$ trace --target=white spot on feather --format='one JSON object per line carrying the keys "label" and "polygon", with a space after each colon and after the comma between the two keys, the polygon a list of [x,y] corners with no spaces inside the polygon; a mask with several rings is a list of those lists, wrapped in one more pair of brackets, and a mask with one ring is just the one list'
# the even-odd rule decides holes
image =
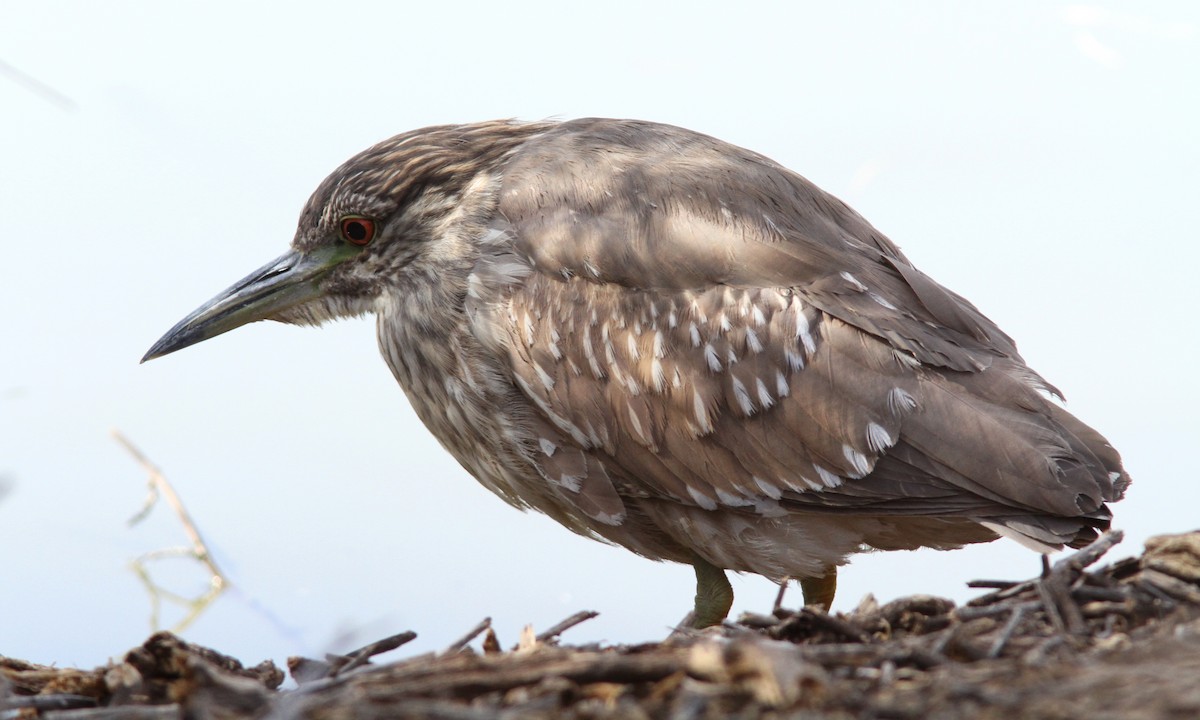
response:
{"label": "white spot on feather", "polygon": [[898,308],[892,303],[882,296],[872,290],[868,294],[871,299],[883,307],[890,310],[897,310]]}
{"label": "white spot on feather", "polygon": [[892,446],[896,440],[886,428],[874,422],[868,422],[866,430],[866,436],[868,447],[873,451],[877,453],[882,451]]}
{"label": "white spot on feather", "polygon": [[804,493],[810,491],[819,491],[824,490],[826,486],[809,478],[800,474],[798,482],[789,478],[780,478],[781,483],[795,492]]}
{"label": "white spot on feather", "polygon": [[772,499],[777,500],[781,497],[781,491],[777,486],[757,476],[753,476],[752,479],[756,486],[765,494]]}
{"label": "white spot on feather", "polygon": [[508,239],[508,235],[505,231],[495,228],[490,228],[480,238],[480,243],[487,245],[503,245]]}
{"label": "white spot on feather", "polygon": [[558,479],[553,481],[573,493],[577,493],[581,490],[582,482],[580,478],[566,473],[560,475]]}
{"label": "white spot on feather", "polygon": [[871,470],[871,464],[868,458],[862,453],[856,450],[848,444],[843,444],[843,454],[852,467],[856,474],[850,476],[853,478],[861,478],[868,474]]}
{"label": "white spot on feather", "polygon": [[745,507],[754,504],[752,500],[742,496],[729,493],[717,487],[715,490],[719,502],[725,506],[734,507]]}
{"label": "white spot on feather", "polygon": [[664,341],[663,334],[660,330],[656,330],[652,342],[652,353],[655,358],[660,358],[664,357],[665,353]]}
{"label": "white spot on feather", "polygon": [[917,407],[917,401],[910,393],[899,387],[895,387],[888,393],[886,402],[890,411],[897,416],[903,415],[911,411]]}
{"label": "white spot on feather", "polygon": [[840,276],[853,286],[857,290],[860,292],[866,291],[867,287],[860,282],[856,277],[847,271],[841,271]]}
{"label": "white spot on feather", "polygon": [[757,354],[763,350],[763,346],[756,332],[747,326],[746,331],[746,344],[748,349],[752,352]]}
{"label": "white spot on feather", "polygon": [[710,343],[705,345],[704,353],[709,369],[713,372],[720,372],[723,368],[720,360],[713,345]]}
{"label": "white spot on feather", "polygon": [[921,367],[921,363],[914,355],[907,351],[895,349],[891,350],[893,357],[900,365],[914,369]]}
{"label": "white spot on feather", "polygon": [[774,499],[760,499],[753,503],[755,512],[764,517],[771,518],[787,517],[790,514]]}
{"label": "white spot on feather", "polygon": [[737,402],[744,415],[751,416],[754,412],[755,408],[747,390],[741,380],[735,376],[732,376],[732,388]]}
{"label": "white spot on feather", "polygon": [[532,319],[528,312],[524,312],[523,325],[526,345],[530,347],[534,344],[534,329]]}
{"label": "white spot on feather", "polygon": [[605,357],[607,362],[610,366],[615,366],[616,362],[615,349],[611,341],[609,329],[609,325],[606,321],[601,327],[601,337],[604,348]]}
{"label": "white spot on feather", "polygon": [[788,369],[792,372],[796,372],[805,368],[805,362],[803,356],[788,346],[784,351],[785,358]]}
{"label": "white spot on feather", "polygon": [[468,276],[467,280],[468,284],[468,296],[475,299],[480,299],[483,287],[481,281],[476,273],[472,272]]}
{"label": "white spot on feather", "polygon": [[781,397],[785,397],[789,395],[790,389],[786,378],[783,372],[779,370],[776,370],[776,394]]}
{"label": "white spot on feather", "polygon": [[700,507],[706,510],[716,510],[718,506],[715,501],[689,485],[687,489],[689,494]]}
{"label": "white spot on feather", "polygon": [[826,487],[833,488],[840,487],[843,483],[843,479],[839,476],[819,465],[815,464],[813,466],[819,477]]}
{"label": "white spot on feather", "polygon": [[807,316],[800,307],[798,301],[795,305],[796,319],[795,332],[796,338],[800,340],[805,350],[806,354],[811,355],[815,352],[815,341],[811,333],[811,327]]}
{"label": "white spot on feather", "polygon": [[656,391],[661,392],[665,389],[666,379],[664,368],[660,360],[656,358],[651,362],[651,377],[653,385]]}
{"label": "white spot on feather", "polygon": [[775,402],[763,380],[760,378],[756,380],[757,393],[759,401],[762,407],[765,409],[772,407]]}
{"label": "white spot on feather", "polygon": [[693,408],[698,428],[701,435],[713,432],[713,426],[708,415],[706,404],[699,391],[694,391]]}
{"label": "white spot on feather", "polygon": [[765,315],[760,307],[755,303],[752,307],[752,315],[754,323],[760,327],[766,324],[766,320]]}
{"label": "white spot on feather", "polygon": [[539,363],[533,362],[532,365],[539,379],[547,391],[553,390],[555,382],[554,378],[549,375],[542,367]]}
{"label": "white spot on feather", "polygon": [[591,325],[584,328],[583,346],[585,357],[593,374],[596,379],[603,379],[605,375],[594,352],[591,335]]}
{"label": "white spot on feather", "polygon": [[637,339],[634,333],[627,334],[627,345],[628,353],[631,359],[636,361],[640,356],[640,354],[637,345]]}
{"label": "white spot on feather", "polygon": [[628,413],[632,429],[641,441],[643,445],[649,445],[653,444],[651,440],[646,433],[642,425],[638,414],[631,403],[627,403]]}
{"label": "white spot on feather", "polygon": [[693,322],[689,324],[689,329],[690,337],[693,347],[700,347],[702,340],[697,324]]}
{"label": "white spot on feather", "polygon": [[539,443],[541,451],[548,457],[553,456],[558,447],[553,442],[546,438],[540,438]]}

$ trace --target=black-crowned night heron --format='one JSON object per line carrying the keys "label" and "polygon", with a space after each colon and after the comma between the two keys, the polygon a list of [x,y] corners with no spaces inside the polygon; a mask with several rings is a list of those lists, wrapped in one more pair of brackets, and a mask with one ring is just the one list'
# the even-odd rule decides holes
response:
{"label": "black-crowned night heron", "polygon": [[692,564],[697,572],[696,626],[718,623],[733,601],[725,569],[800,580],[807,601],[829,605],[838,567],[849,554],[866,549],[952,548],[1007,536],[1042,552],[1086,543],[1110,523],[1106,502],[1121,499],[1128,482],[1118,454],[1102,436],[1044,396],[1057,392],[1023,362],[1012,340],[972,305],[913,267],[894,244],[843,203],[764,156],[679,128],[637,121],[586,119],[560,123],[493,122],[425,128],[386,140],[349,160],[321,184],[302,211],[292,248],[189,315],[148,351],[147,360],[261,319],[314,326],[333,318],[375,313],[380,351],[422,420],[462,465],[486,487],[514,506],[538,509],[577,533],[619,545],[648,558]]}

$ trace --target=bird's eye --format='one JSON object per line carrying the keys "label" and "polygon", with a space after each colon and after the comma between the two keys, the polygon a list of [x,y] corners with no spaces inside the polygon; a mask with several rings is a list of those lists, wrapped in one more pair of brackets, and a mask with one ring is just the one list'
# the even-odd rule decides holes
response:
{"label": "bird's eye", "polygon": [[371,242],[375,234],[375,225],[373,220],[360,217],[347,217],[342,219],[340,228],[342,237],[345,241],[358,246],[364,246]]}

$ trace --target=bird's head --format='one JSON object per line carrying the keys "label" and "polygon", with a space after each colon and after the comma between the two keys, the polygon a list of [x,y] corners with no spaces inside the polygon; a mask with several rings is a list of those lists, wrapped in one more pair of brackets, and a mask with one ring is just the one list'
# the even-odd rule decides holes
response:
{"label": "bird's head", "polygon": [[472,125],[431,127],[399,135],[356,155],[331,174],[314,192],[302,212],[290,251],[262,266],[185,317],[152,346],[141,361],[157,358],[258,320],[314,325],[336,318],[355,316],[370,312],[383,290],[424,258],[436,256],[440,230],[459,207],[463,194],[481,172],[492,167],[541,127],[537,125],[499,121]]}

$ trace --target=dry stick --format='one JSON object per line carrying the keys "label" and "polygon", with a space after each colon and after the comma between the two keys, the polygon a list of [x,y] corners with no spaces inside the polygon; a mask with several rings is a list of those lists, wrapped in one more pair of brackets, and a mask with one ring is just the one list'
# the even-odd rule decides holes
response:
{"label": "dry stick", "polygon": [[330,673],[330,677],[336,677],[341,674],[348,672],[367,663],[371,657],[393,650],[411,641],[417,637],[416,633],[411,631],[405,632],[382,639],[369,644],[344,656],[348,660],[344,664],[334,666]]}
{"label": "dry stick", "polygon": [[[112,437],[127,450],[148,474],[151,487],[159,493],[177,514],[190,541],[192,552],[209,570],[212,575],[211,582],[213,586],[219,588],[224,586],[226,582],[225,576],[216,565],[198,529],[176,493],[161,471],[137,448],[117,430],[113,429],[111,433]],[[146,513],[144,508],[134,520]]]}
{"label": "dry stick", "polygon": [[967,587],[972,588],[995,589],[1004,590],[1012,587],[1018,584],[1018,581],[991,579],[978,579],[966,582]]}
{"label": "dry stick", "polygon": [[1012,609],[1012,613],[1008,621],[999,635],[988,650],[985,657],[991,659],[999,657],[1005,647],[1015,633],[1027,610],[1032,606],[1037,606],[1035,602],[1017,604]]}
{"label": "dry stick", "polygon": [[1095,563],[1114,546],[1124,540],[1124,532],[1120,530],[1112,530],[1105,533],[1089,545],[1055,563],[1055,570],[1060,566],[1071,566],[1076,570],[1081,570]]}
{"label": "dry stick", "polygon": [[486,617],[481,621],[466,634],[447,647],[443,654],[449,654],[460,651],[464,648],[476,637],[491,627],[492,618]]}
{"label": "dry stick", "polygon": [[[806,619],[818,628],[830,631],[847,639],[856,641],[865,644],[869,644],[873,641],[870,635],[851,624],[829,614],[812,610],[808,607],[804,607],[794,618],[801,619]],[[789,622],[796,622],[795,619]]]}
{"label": "dry stick", "polygon": [[1081,550],[1053,564],[1037,583],[1038,594],[1046,606],[1046,611],[1058,631],[1078,635],[1086,633],[1086,622],[1078,605],[1071,596],[1072,586],[1085,569],[1098,560],[1124,538],[1118,529],[1105,534]]}
{"label": "dry stick", "polygon": [[785,594],[791,578],[785,577],[779,582],[779,589],[774,602],[772,610],[773,613],[778,612],[782,607]]}
{"label": "dry stick", "polygon": [[1138,580],[1143,587],[1149,584],[1176,600],[1181,600],[1191,603],[1200,603],[1200,593],[1192,584],[1168,574],[1151,568],[1141,570]]}
{"label": "dry stick", "polygon": [[600,614],[595,611],[580,611],[563,620],[536,636],[536,642],[546,642],[560,635],[567,630],[586,621],[596,617]]}
{"label": "dry stick", "polygon": [[1068,631],[1067,626],[1053,595],[1049,583],[1039,582],[1036,586],[1037,593],[1045,614],[1057,633],[1060,635],[1066,635]]}
{"label": "dry stick", "polygon": [[[1112,530],[1103,535],[1091,544],[1054,564],[1053,569],[1049,565],[1047,556],[1042,555],[1043,569],[1043,578],[1010,583],[1005,587],[971,600],[967,603],[969,607],[986,606],[1011,598],[1033,589],[1038,582],[1056,571],[1065,574],[1070,566],[1080,571],[1094,563],[1116,544],[1122,541],[1124,534],[1119,530]],[[989,580],[978,580],[967,583],[969,587],[989,587],[993,582],[998,586],[1007,581]]]}
{"label": "dry stick", "polygon": [[964,607],[953,610],[951,614],[959,620],[964,622],[980,618],[1004,614],[1019,608],[1024,612],[1040,606],[1040,600],[1032,600],[1018,601],[1014,600],[1011,602],[983,607]]}

